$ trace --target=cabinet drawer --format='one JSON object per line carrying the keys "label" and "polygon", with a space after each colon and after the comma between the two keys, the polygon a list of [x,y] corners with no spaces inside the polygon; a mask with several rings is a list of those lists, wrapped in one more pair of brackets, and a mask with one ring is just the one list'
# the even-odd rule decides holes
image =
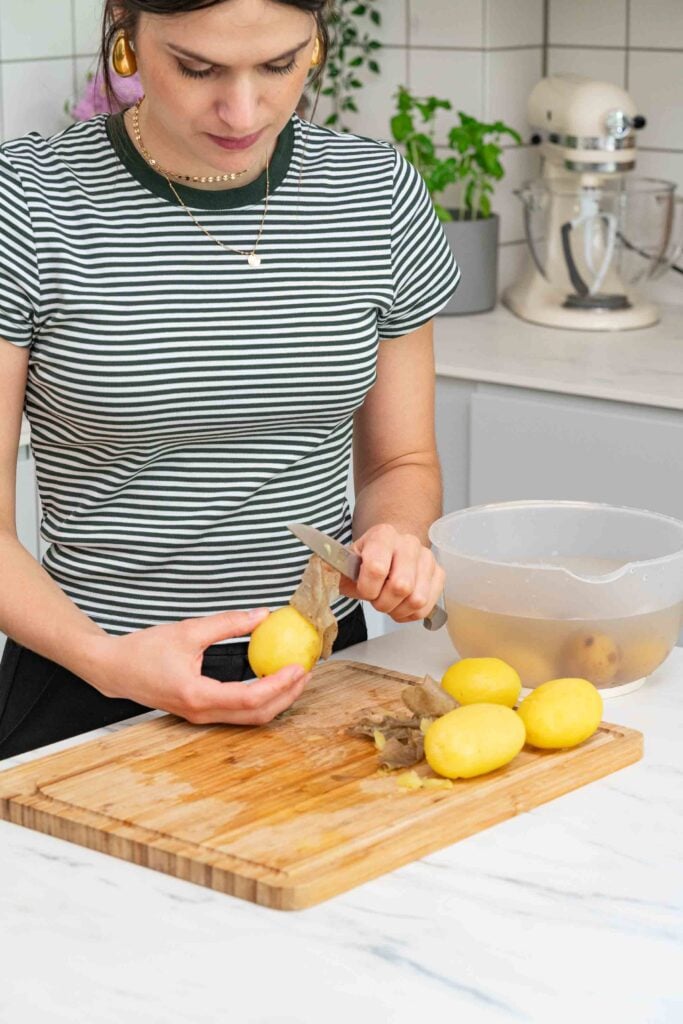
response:
{"label": "cabinet drawer", "polygon": [[537,498],[596,501],[649,509],[683,519],[683,413],[560,395],[539,395],[502,388],[486,387],[473,394],[471,404],[470,504]]}

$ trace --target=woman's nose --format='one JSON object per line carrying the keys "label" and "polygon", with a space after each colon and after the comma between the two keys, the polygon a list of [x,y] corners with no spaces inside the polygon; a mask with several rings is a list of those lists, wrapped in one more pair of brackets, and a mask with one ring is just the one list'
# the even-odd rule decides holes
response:
{"label": "woman's nose", "polygon": [[235,137],[251,134],[263,126],[258,123],[258,93],[255,83],[245,76],[223,86],[217,108],[219,117],[226,127],[226,134]]}

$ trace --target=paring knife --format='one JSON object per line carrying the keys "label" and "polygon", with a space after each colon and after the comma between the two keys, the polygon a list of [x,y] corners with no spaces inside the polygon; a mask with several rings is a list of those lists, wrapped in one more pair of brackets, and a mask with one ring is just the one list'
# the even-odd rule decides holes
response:
{"label": "paring knife", "polygon": [[[290,523],[286,526],[297,538],[324,561],[353,581],[358,579],[362,562],[362,558],[333,538],[318,530],[305,524],[297,523]],[[423,620],[423,624],[426,629],[433,631],[441,628],[447,620],[447,613],[437,604]]]}

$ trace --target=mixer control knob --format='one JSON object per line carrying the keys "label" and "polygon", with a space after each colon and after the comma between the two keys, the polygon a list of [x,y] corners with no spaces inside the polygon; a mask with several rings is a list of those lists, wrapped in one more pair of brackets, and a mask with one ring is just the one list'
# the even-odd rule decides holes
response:
{"label": "mixer control knob", "polygon": [[631,120],[622,110],[613,110],[607,114],[605,124],[609,135],[619,139],[625,136],[631,128]]}
{"label": "mixer control knob", "polygon": [[646,118],[642,115],[636,115],[632,120],[632,124],[633,128],[637,129],[641,129],[645,127],[647,123]]}

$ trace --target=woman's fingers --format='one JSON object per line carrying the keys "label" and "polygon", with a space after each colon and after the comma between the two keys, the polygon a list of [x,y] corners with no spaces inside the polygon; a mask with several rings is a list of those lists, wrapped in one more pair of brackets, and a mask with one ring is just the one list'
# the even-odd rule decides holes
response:
{"label": "woman's fingers", "polygon": [[415,586],[409,597],[394,608],[391,614],[395,621],[400,622],[415,621],[426,617],[438,602],[442,594],[445,581],[445,572],[436,562],[431,552],[423,547],[419,561]]}
{"label": "woman's fingers", "polygon": [[373,528],[360,539],[354,547],[362,558],[360,573],[356,582],[356,589],[359,599],[375,602],[380,596],[390,575],[399,537],[398,533],[389,525],[385,524]]}
{"label": "woman's fingers", "polygon": [[293,703],[300,695],[311,676],[300,665],[290,665],[269,676],[249,682],[219,682],[202,675],[189,686],[183,688],[178,705],[173,711],[194,724],[227,722],[237,724],[264,724]]}
{"label": "woman's fingers", "polygon": [[361,571],[355,584],[344,581],[340,589],[344,594],[371,602],[374,608],[400,622],[424,618],[438,601],[443,589],[445,575],[429,548],[424,546],[416,536],[407,533],[401,534],[389,524],[381,524],[372,528],[356,541],[354,548],[362,557]]}

